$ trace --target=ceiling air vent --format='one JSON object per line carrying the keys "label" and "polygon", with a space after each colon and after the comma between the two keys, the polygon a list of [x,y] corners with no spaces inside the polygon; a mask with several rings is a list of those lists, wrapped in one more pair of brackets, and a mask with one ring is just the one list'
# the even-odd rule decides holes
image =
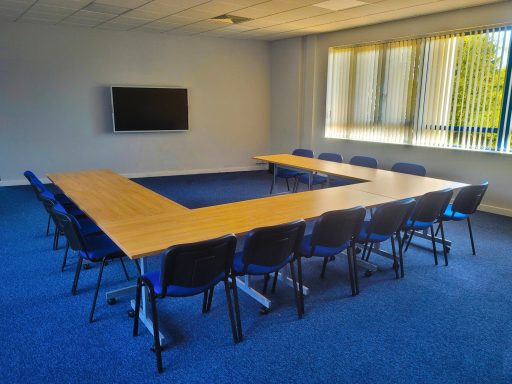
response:
{"label": "ceiling air vent", "polygon": [[217,16],[210,19],[211,21],[215,21],[227,24],[237,24],[252,20],[254,19],[249,18],[232,15],[226,14],[223,15]]}

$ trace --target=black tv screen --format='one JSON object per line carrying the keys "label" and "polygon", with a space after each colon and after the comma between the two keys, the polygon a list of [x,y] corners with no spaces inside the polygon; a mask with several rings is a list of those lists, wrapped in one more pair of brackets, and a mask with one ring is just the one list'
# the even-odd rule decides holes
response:
{"label": "black tv screen", "polygon": [[150,132],[173,131],[184,131],[188,130],[188,102],[187,89],[181,88],[155,88],[133,87],[123,87],[113,86],[111,90],[113,114],[114,132]]}

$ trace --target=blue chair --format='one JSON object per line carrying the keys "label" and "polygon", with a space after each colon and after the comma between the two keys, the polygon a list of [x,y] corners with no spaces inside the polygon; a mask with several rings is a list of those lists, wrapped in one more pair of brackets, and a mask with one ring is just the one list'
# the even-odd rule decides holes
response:
{"label": "blue chair", "polygon": [[355,156],[351,158],[350,163],[352,165],[360,166],[370,168],[378,168],[378,162],[375,158],[364,156]]}
{"label": "blue chair", "polygon": [[[280,178],[285,179],[288,191],[290,191],[289,179],[295,179],[305,172],[300,172],[294,169],[287,168],[283,167],[279,167],[276,163],[273,167],[277,167],[276,178]],[[305,157],[312,158],[314,157],[314,152],[309,149],[296,149],[292,151],[292,155]],[[274,178],[273,178],[270,190],[270,194],[272,194],[274,187]]]}
{"label": "blue chair", "polygon": [[[178,245],[168,248],[162,256],[160,270],[144,274],[138,278],[133,333],[133,337],[138,335],[139,312],[143,285],[149,289],[149,299],[152,307],[154,344],[158,372],[163,372],[157,310],[156,303],[157,299],[168,297],[188,297],[202,294],[206,296],[206,292],[213,289],[218,283],[223,282],[227,300],[232,334],[235,344],[238,341],[229,285],[230,272],[236,247],[236,237],[232,235],[227,235],[222,237],[192,244]],[[238,311],[238,301],[235,305]]]}
{"label": "blue chair", "polygon": [[[335,256],[346,250],[352,294],[355,295],[359,293],[359,287],[357,273],[356,253],[354,239],[360,232],[365,216],[366,211],[364,207],[359,206],[350,209],[333,211],[327,212],[321,215],[316,221],[312,233],[304,237],[300,245],[297,259],[299,282],[302,282],[302,275],[301,258],[323,257],[323,264],[320,277],[324,279],[327,264],[330,259]],[[299,284],[299,291],[302,309],[304,309],[302,290],[301,284]]]}
{"label": "blue chair", "polygon": [[[49,198],[55,200],[64,205],[76,215],[84,215],[72,202],[68,197],[61,193],[55,194],[51,193],[37,176],[31,171],[27,170],[24,174],[33,189],[37,199],[42,202],[42,198]],[[50,229],[51,215],[47,209],[48,217],[46,234],[48,237]]]}
{"label": "blue chair", "polygon": [[[289,223],[273,226],[258,228],[251,230],[246,236],[244,246],[242,251],[235,254],[232,271],[234,277],[238,276],[253,275],[265,276],[263,293],[265,293],[270,274],[274,273],[274,291],[278,273],[283,268],[289,265],[293,282],[298,315],[300,319],[303,313],[298,294],[297,283],[295,273],[294,261],[304,234],[306,224],[304,220],[299,220]],[[238,309],[236,312],[238,328],[238,339],[242,341],[243,337],[241,319]],[[238,306],[238,294],[235,286],[233,291],[236,307]],[[303,285],[301,280],[298,285]]]}
{"label": "blue chair", "polygon": [[[418,199],[416,207],[412,213],[411,217],[403,227],[404,234],[403,241],[405,241],[407,236],[410,236],[404,251],[405,253],[408,249],[415,232],[416,231],[426,231],[430,229],[430,234],[434,256],[435,265],[438,265],[437,251],[435,241],[434,224],[438,222],[441,217],[446,210],[453,194],[453,189],[444,189],[444,190],[426,193]],[[443,252],[445,261],[445,265],[448,265],[447,250],[443,228],[441,225]]]}
{"label": "blue chair", "polygon": [[[42,196],[42,201],[54,222],[55,226],[53,249],[56,250],[59,246],[59,237],[64,234],[64,230],[57,216],[55,216],[54,212],[69,214],[69,212],[61,204],[54,200]],[[91,220],[86,217],[75,217],[78,222],[80,226],[80,230],[83,236],[87,236],[104,235],[100,228]],[[67,240],[63,259],[61,267],[61,272],[63,272],[65,268],[69,249],[69,243]]]}
{"label": "blue chair", "polygon": [[[403,277],[403,264],[402,243],[400,240],[400,231],[410,215],[416,203],[414,199],[406,199],[385,204],[376,208],[371,219],[363,223],[361,230],[357,236],[355,241],[360,244],[364,244],[364,248],[361,256],[362,260],[368,261],[375,244],[390,240],[392,248],[393,263],[396,279],[399,278],[398,268],[400,267]],[[398,242],[399,250],[399,262],[397,256],[395,244],[395,237]]]}
{"label": "blue chair", "polygon": [[473,255],[476,255],[474,240],[471,225],[470,216],[475,213],[483,198],[488,188],[489,182],[485,182],[479,185],[472,185],[464,187],[461,189],[455,198],[453,204],[449,204],[440,219],[436,234],[436,236],[440,228],[443,232],[443,222],[448,221],[461,221],[466,220],[468,225]]}
{"label": "blue chair", "polygon": [[[297,191],[300,183],[308,185],[308,189],[311,189],[312,186],[318,185],[322,185],[322,186],[326,185],[329,180],[328,176],[323,176],[316,173],[308,173],[300,175],[296,180],[297,181],[295,185],[294,192]],[[330,161],[339,163],[343,163],[343,158],[340,154],[334,153],[321,153],[318,157],[319,160]]]}
{"label": "blue chair", "polygon": [[89,317],[89,322],[93,322],[94,313],[104,267],[108,260],[119,259],[122,265],[127,280],[130,279],[127,272],[122,258],[126,256],[112,241],[109,237],[105,235],[93,236],[89,237],[82,234],[80,225],[76,218],[69,214],[61,212],[53,207],[52,214],[58,222],[58,226],[62,229],[67,239],[70,248],[78,253],[79,258],[71,291],[72,295],[76,295],[77,286],[82,266],[83,259],[93,262],[101,262],[94,296]]}
{"label": "blue chair", "polygon": [[411,163],[399,162],[397,163],[396,163],[392,166],[391,171],[396,172],[420,176],[426,176],[427,171],[426,170],[426,169],[423,165]]}

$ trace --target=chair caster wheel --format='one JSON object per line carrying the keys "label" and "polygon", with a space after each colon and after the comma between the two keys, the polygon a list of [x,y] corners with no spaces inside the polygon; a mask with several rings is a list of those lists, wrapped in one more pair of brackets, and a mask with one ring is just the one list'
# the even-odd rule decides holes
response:
{"label": "chair caster wheel", "polygon": [[366,270],[365,275],[365,277],[371,277],[373,274],[374,273],[370,270]]}
{"label": "chair caster wheel", "polygon": [[329,259],[329,261],[335,261],[336,257],[337,256],[331,256]]}
{"label": "chair caster wheel", "polygon": [[91,269],[91,265],[89,264],[84,264],[83,267],[84,270],[88,270]]}
{"label": "chair caster wheel", "polygon": [[129,317],[132,318],[136,317],[135,316],[135,312],[134,310],[130,310],[127,312]]}
{"label": "chair caster wheel", "polygon": [[108,305],[113,305],[117,303],[117,302],[116,298],[109,298],[107,301]]}
{"label": "chair caster wheel", "polygon": [[262,315],[266,315],[271,312],[270,308],[269,308],[262,306],[259,311],[260,314]]}

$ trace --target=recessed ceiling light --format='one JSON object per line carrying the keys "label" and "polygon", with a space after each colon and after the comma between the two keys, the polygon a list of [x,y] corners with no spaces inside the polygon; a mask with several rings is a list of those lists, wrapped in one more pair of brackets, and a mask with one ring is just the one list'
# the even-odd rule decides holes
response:
{"label": "recessed ceiling light", "polygon": [[252,19],[233,15],[225,14],[223,15],[217,16],[210,19],[209,20],[223,23],[228,24],[237,24],[252,20],[254,19]]}
{"label": "recessed ceiling light", "polygon": [[352,8],[368,4],[362,1],[352,0],[329,0],[321,3],[315,4],[313,6],[318,7],[335,11]]}

